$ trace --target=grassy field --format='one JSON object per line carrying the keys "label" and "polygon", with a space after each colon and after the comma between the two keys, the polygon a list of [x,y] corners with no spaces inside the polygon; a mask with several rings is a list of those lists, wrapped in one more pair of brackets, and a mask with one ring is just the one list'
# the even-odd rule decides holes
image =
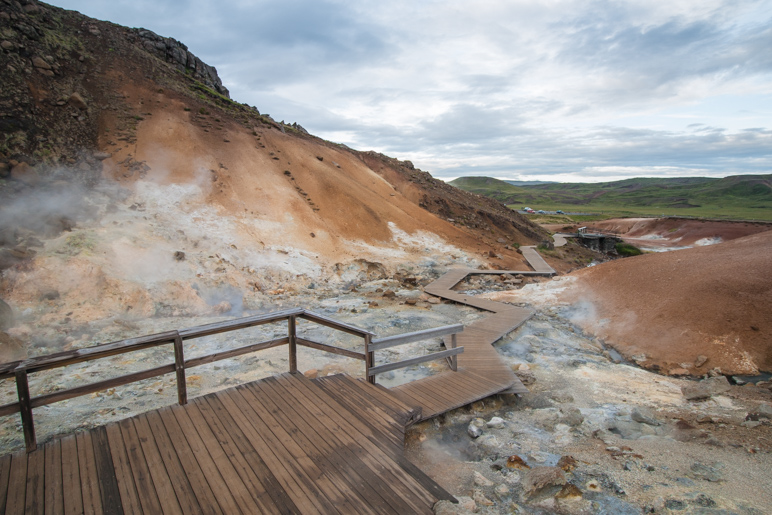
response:
{"label": "grassy field", "polygon": [[497,199],[515,209],[527,206],[537,210],[592,213],[594,217],[584,220],[613,217],[654,216],[688,216],[714,218],[757,220],[772,220],[772,175],[729,176],[723,179],[703,178],[641,178],[605,183],[555,183],[524,186],[515,186],[504,181],[486,177],[463,177],[450,182],[453,186]]}

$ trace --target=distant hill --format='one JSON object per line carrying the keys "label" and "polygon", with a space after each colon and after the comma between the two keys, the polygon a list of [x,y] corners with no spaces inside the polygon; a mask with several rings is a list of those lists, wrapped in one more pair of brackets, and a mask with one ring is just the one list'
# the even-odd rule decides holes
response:
{"label": "distant hill", "polygon": [[509,181],[504,181],[515,186],[526,186],[546,184],[553,184],[556,182],[554,181],[513,181],[507,180]]}
{"label": "distant hill", "polygon": [[514,207],[520,207],[526,204],[535,209],[598,212],[620,215],[683,215],[772,220],[772,175],[737,175],[720,179],[701,177],[669,178],[638,178],[602,183],[552,183],[523,186],[514,186],[508,182],[486,177],[463,177],[451,182],[453,186],[475,193],[491,197]]}

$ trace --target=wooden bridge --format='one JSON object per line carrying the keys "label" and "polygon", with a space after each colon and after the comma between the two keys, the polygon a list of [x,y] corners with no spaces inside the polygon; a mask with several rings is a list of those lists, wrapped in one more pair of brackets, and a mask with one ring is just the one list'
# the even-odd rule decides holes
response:
{"label": "wooden bridge", "polygon": [[[15,378],[20,401],[0,407],[0,415],[20,412],[28,450],[0,458],[0,513],[184,513],[431,513],[435,501],[454,498],[403,456],[404,433],[408,425],[500,392],[523,393],[527,391],[490,344],[525,321],[531,311],[469,296],[451,290],[468,275],[492,273],[550,274],[555,273],[534,251],[535,256],[524,253],[535,271],[523,272],[453,270],[425,288],[428,293],[491,312],[490,316],[471,325],[458,335],[460,325],[375,340],[367,331],[299,309],[229,321],[0,365],[0,378]],[[53,440],[37,447],[31,409],[94,391],[168,373],[177,375],[179,405],[148,412],[119,422]],[[174,345],[175,363],[97,383],[31,398],[26,377],[30,373],[164,344]],[[290,348],[290,372],[187,401],[185,369],[218,360],[285,344]],[[286,320],[289,336],[188,360],[184,358],[183,341],[229,330]],[[310,380],[297,371],[295,354],[298,345],[364,360],[367,382],[342,375]],[[410,363],[439,358],[447,358],[453,370],[388,390],[373,383],[377,374]],[[445,335],[447,350],[396,364],[376,366],[374,353],[383,348],[439,334]],[[365,351],[360,353],[297,337],[296,324],[299,318],[363,337]]]}

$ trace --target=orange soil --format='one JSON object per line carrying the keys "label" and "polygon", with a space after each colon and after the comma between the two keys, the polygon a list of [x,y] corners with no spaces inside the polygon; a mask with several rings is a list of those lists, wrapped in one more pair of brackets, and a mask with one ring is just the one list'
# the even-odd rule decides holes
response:
{"label": "orange soil", "polygon": [[[585,329],[603,338],[628,358],[645,353],[648,360],[641,365],[667,372],[680,369],[677,373],[703,374],[717,366],[725,374],[756,374],[759,370],[772,372],[772,230],[725,243],[665,253],[650,254],[608,262],[576,273],[578,281],[563,295],[563,299],[578,304],[585,300],[591,304],[589,315],[579,322]],[[700,367],[693,366],[699,355],[708,356],[708,361]]]}

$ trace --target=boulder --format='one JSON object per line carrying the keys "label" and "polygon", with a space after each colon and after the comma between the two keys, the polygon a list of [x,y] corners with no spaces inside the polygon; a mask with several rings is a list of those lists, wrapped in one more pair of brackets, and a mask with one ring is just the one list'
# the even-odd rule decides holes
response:
{"label": "boulder", "polygon": [[633,410],[631,416],[632,420],[636,422],[653,426],[659,426],[660,424],[653,416],[649,411],[644,408],[638,407]]}
{"label": "boulder", "polygon": [[27,354],[22,341],[3,332],[0,332],[0,363],[5,363],[25,359]]}
{"label": "boulder", "polygon": [[696,400],[707,399],[715,395],[727,392],[732,387],[725,376],[717,376],[708,378],[698,382],[692,382],[682,387],[681,389],[684,396],[687,400]]}
{"label": "boulder", "polygon": [[526,473],[523,482],[523,487],[526,495],[531,496],[543,489],[547,487],[564,485],[567,481],[563,470],[558,467],[539,466],[531,469]]}
{"label": "boulder", "polygon": [[34,67],[39,69],[46,70],[50,70],[52,69],[51,65],[42,58],[38,56],[36,56],[32,58],[32,63]]}
{"label": "boulder", "polygon": [[73,92],[69,97],[68,102],[73,106],[81,110],[88,110],[88,105],[85,99],[77,92]]}

